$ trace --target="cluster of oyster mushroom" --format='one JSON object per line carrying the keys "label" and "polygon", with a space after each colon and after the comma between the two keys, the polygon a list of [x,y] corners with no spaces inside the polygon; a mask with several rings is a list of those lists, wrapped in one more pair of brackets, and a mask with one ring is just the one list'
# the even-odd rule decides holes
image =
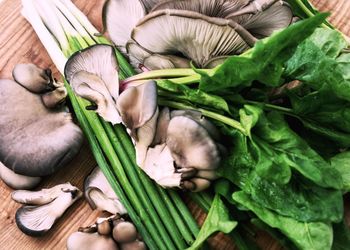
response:
{"label": "cluster of oyster mushroom", "polygon": [[12,193],[12,199],[24,205],[17,210],[15,217],[18,228],[24,233],[30,236],[41,236],[50,230],[54,224],[75,201],[82,197],[82,192],[77,187],[73,186],[69,183],[60,184],[51,188],[38,191],[17,190]]}
{"label": "cluster of oyster mushroom", "polygon": [[36,186],[40,181],[42,177],[53,173],[68,163],[78,152],[82,144],[83,138],[82,132],[78,126],[73,123],[71,114],[62,103],[63,103],[67,94],[65,87],[53,78],[50,70],[43,70],[32,64],[17,64],[13,71],[13,77],[15,81],[4,79],[0,80],[0,98],[2,102],[0,106],[0,177],[6,184],[15,189],[30,189]]}
{"label": "cluster of oyster mushroom", "polygon": [[101,217],[92,225],[85,227],[80,227],[77,232],[72,233],[67,240],[67,250],[78,250],[82,249],[87,250],[102,249],[106,249],[110,250],[115,249],[123,249],[142,250],[146,249],[145,244],[140,237],[134,224],[126,220],[126,210],[109,184],[99,167],[95,167],[89,176],[84,180],[84,194],[91,208],[104,212],[106,212],[111,215],[107,217]]}
{"label": "cluster of oyster mushroom", "polygon": [[211,180],[216,178],[215,171],[220,161],[223,147],[218,143],[219,134],[214,125],[198,112],[179,110],[170,112],[167,108],[159,112],[157,101],[157,87],[155,81],[149,81],[142,84],[124,83],[120,87],[118,80],[118,65],[114,53],[113,47],[106,45],[94,45],[71,56],[66,64],[65,75],[77,95],[88,100],[93,104],[86,106],[89,110],[93,109],[104,119],[114,124],[123,123],[126,127],[135,144],[137,163],[151,178],[164,187],[179,187],[193,191],[199,191],[209,187]]}
{"label": "cluster of oyster mushroom", "polygon": [[104,21],[109,34],[113,42],[121,48],[125,48],[130,57],[131,61],[135,61],[149,69],[176,68],[188,68],[191,62],[195,67],[208,68],[214,67],[230,55],[239,54],[252,47],[257,40],[270,35],[275,31],[286,27],[291,24],[293,17],[291,9],[286,2],[279,0],[147,0],[108,0],[104,7]]}

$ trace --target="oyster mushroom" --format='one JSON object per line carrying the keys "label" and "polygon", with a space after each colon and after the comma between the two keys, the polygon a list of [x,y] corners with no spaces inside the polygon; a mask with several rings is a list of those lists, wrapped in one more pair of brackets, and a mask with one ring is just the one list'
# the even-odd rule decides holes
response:
{"label": "oyster mushroom", "polygon": [[106,211],[112,214],[126,214],[126,210],[123,205],[118,198],[105,177],[99,167],[95,167],[89,176],[85,179],[84,184],[84,194],[88,202],[92,209],[97,209],[102,211]]}
{"label": "oyster mushroom", "polygon": [[103,17],[105,25],[109,33],[110,37],[114,44],[120,47],[125,47],[126,43],[130,38],[131,32],[141,18],[147,14],[145,8],[140,0],[109,0],[105,2],[103,9]]}
{"label": "oyster mushroom", "polygon": [[67,97],[67,92],[66,88],[65,88],[62,83],[62,86],[58,87],[54,90],[43,94],[41,97],[44,105],[48,108],[52,109],[58,107],[64,102],[66,97]]}
{"label": "oyster mushroom", "polygon": [[[249,5],[237,12],[234,12],[225,18],[233,20],[239,23],[251,33],[255,36],[259,38],[263,38],[271,35],[275,31],[279,30],[288,26],[293,22],[293,15],[292,11],[290,7],[286,2],[280,1],[272,1],[264,6],[264,3],[258,4],[259,0],[254,0]],[[269,1],[259,1],[261,2],[267,2]],[[260,5],[262,7],[255,8]]]}
{"label": "oyster mushroom", "polygon": [[0,162],[0,178],[5,184],[14,189],[31,189],[35,187],[40,183],[41,179],[41,177],[33,177],[21,175],[15,173],[5,166]]}
{"label": "oyster mushroom", "polygon": [[82,250],[80,249],[89,250],[94,250],[98,249],[109,250],[117,250],[119,249],[117,243],[111,238],[107,236],[100,235],[96,233],[75,232],[69,236],[67,240],[67,250]]}
{"label": "oyster mushroom", "polygon": [[52,201],[43,205],[36,206],[28,205],[23,206],[17,210],[15,217],[16,223],[19,229],[24,233],[31,236],[41,236],[51,229],[55,222],[63,215],[67,208],[73,204],[77,200],[83,195],[78,188],[72,186],[65,189],[61,189],[60,194]]}
{"label": "oyster mushroom", "polygon": [[12,73],[14,80],[28,90],[35,93],[42,93],[53,90],[55,88],[54,85],[55,80],[53,79],[51,69],[42,69],[33,64],[17,64],[14,68]]}
{"label": "oyster mushroom", "polygon": [[202,14],[191,11],[167,9],[152,12],[143,18],[133,30],[131,37],[138,45],[151,52],[165,55],[172,54],[182,54],[193,61],[196,66],[203,66],[206,62],[214,57],[230,54],[238,54],[243,52],[255,43],[256,39],[247,31],[241,26],[234,21],[220,18],[209,17]]}
{"label": "oyster mushroom", "polygon": [[119,243],[126,243],[136,241],[138,235],[137,230],[133,223],[125,221],[119,220],[120,221],[116,221],[116,222],[113,229],[112,235],[115,241]]}
{"label": "oyster mushroom", "polygon": [[200,191],[210,186],[211,181],[217,178],[215,170],[218,166],[221,159],[221,145],[215,141],[221,137],[214,125],[204,118],[200,112],[189,110],[178,110],[170,112],[168,109],[163,109],[159,117],[157,127],[157,134],[152,147],[148,148],[145,161],[141,166],[144,171],[161,186],[166,187],[180,187],[195,192]]}
{"label": "oyster mushroom", "polygon": [[96,112],[100,114],[106,121],[110,121],[114,124],[121,122],[120,118],[116,109],[116,100],[118,99],[119,93],[118,67],[114,52],[113,46],[100,44],[98,45],[91,46],[83,50],[77,52],[70,57],[67,62],[64,70],[66,79],[68,80],[76,94],[92,102],[97,105]]}
{"label": "oyster mushroom", "polygon": [[155,81],[149,81],[141,85],[134,87],[129,87],[125,90],[122,93],[117,101],[117,108],[121,116],[123,122],[130,132],[131,135],[135,142],[136,154],[136,159],[138,164],[141,166],[145,158],[147,148],[152,142],[154,137],[158,114],[157,101],[157,87]]}
{"label": "oyster mushroom", "polygon": [[137,240],[133,242],[129,242],[127,243],[121,244],[120,249],[123,250],[146,250],[147,248],[144,242],[143,241],[139,241]]}
{"label": "oyster mushroom", "polygon": [[220,153],[218,147],[205,128],[195,121],[185,116],[176,116],[170,120],[167,132],[167,145],[171,151],[177,165],[184,168],[193,167],[200,170],[205,170],[216,169],[220,161]]}
{"label": "oyster mushroom", "polygon": [[43,176],[51,174],[68,163],[79,151],[82,144],[83,138],[82,132],[78,126],[73,123],[71,114],[62,109],[50,110],[44,106],[40,96],[29,91],[14,81],[13,80],[0,80],[0,97],[2,104],[0,107],[0,160],[4,165],[17,174],[34,177]]}
{"label": "oyster mushroom", "polygon": [[132,59],[137,61],[138,65],[140,63],[149,69],[153,69],[176,68],[190,68],[190,61],[187,59],[179,56],[171,55],[165,55],[155,54],[147,51],[130,39],[126,45],[126,49],[128,53]]}
{"label": "oyster mushroom", "polygon": [[72,190],[77,189],[69,183],[63,183],[65,184],[60,184],[55,186],[51,188],[39,190],[39,191],[17,190],[13,192],[12,192],[11,196],[13,200],[19,203],[25,204],[36,205],[41,205],[49,203],[56,199],[61,193],[67,190]]}

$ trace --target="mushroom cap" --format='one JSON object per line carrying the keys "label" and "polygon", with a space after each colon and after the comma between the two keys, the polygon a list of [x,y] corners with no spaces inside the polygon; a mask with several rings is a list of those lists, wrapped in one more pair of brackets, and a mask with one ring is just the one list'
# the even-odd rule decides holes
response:
{"label": "mushroom cap", "polygon": [[125,243],[121,244],[120,249],[123,250],[146,250],[147,248],[144,242],[143,241],[139,241],[137,240],[133,242]]}
{"label": "mushroom cap", "polygon": [[87,176],[84,182],[84,194],[90,206],[94,209],[103,210],[101,211],[106,211],[112,214],[125,214],[127,213],[125,208],[118,198],[113,190],[99,167],[95,167],[89,176]]}
{"label": "mushroom cap", "polygon": [[119,249],[117,245],[111,237],[104,236],[100,235],[97,233],[91,233],[75,232],[69,236],[67,240],[67,250],[95,250],[99,249],[104,250],[117,250]]}
{"label": "mushroom cap", "polygon": [[77,188],[73,186],[69,183],[63,183],[65,184],[60,184],[50,188],[45,188],[38,191],[18,190],[12,192],[11,197],[13,200],[19,203],[30,205],[43,205],[51,202],[57,198],[63,192],[71,191],[75,191]]}
{"label": "mushroom cap", "polygon": [[17,210],[15,217],[16,223],[19,229],[24,233],[31,236],[41,236],[51,229],[55,222],[61,217],[68,207],[81,197],[81,192],[76,188],[75,190],[71,190],[66,192],[62,192],[56,199],[51,202],[44,205],[38,206],[23,206]]}
{"label": "mushroom cap", "polygon": [[199,170],[208,170],[217,168],[221,159],[219,150],[217,146],[206,129],[196,121],[186,116],[176,116],[170,120],[167,133],[167,140],[166,142],[177,165],[178,166],[184,168],[195,168]]}
{"label": "mushroom cap", "polygon": [[41,179],[41,177],[32,177],[21,175],[15,173],[0,162],[0,178],[5,184],[14,189],[31,189],[35,187],[40,183]]}
{"label": "mushroom cap", "polygon": [[104,7],[103,16],[105,24],[111,39],[116,46],[125,46],[130,37],[132,29],[136,26],[137,23],[146,13],[145,7],[143,5],[139,0],[110,0],[105,3]]}
{"label": "mushroom cap", "polygon": [[133,40],[129,40],[127,44],[126,45],[127,52],[140,63],[144,65],[147,68],[153,70],[157,69],[178,68],[189,68],[190,66],[190,61],[187,59],[179,56],[171,55],[167,55],[153,54],[149,52],[137,44]]}
{"label": "mushroom cap", "polygon": [[138,235],[136,227],[130,222],[124,221],[120,221],[114,226],[112,235],[113,235],[114,240],[119,243],[125,243],[135,241]]}
{"label": "mushroom cap", "polygon": [[102,80],[108,91],[111,97],[115,100],[118,100],[119,92],[118,65],[113,46],[102,44],[98,44],[89,47],[85,49],[79,51],[75,53],[70,57],[66,63],[64,71],[66,79],[70,82],[75,73],[82,71],[95,75]]}
{"label": "mushroom cap", "polygon": [[131,37],[136,43],[145,49],[153,53],[164,54],[182,54],[186,57],[191,59],[197,66],[202,66],[210,59],[217,56],[230,54],[241,53],[249,48],[248,42],[254,43],[255,39],[246,31],[236,23],[230,20],[219,18],[209,17],[195,12],[182,10],[173,10],[167,9],[153,12],[144,17],[133,30]]}
{"label": "mushroom cap", "polygon": [[12,74],[15,81],[28,90],[34,93],[43,93],[49,91],[53,89],[53,79],[50,70],[45,70],[40,68],[33,64],[17,64],[14,68]]}
{"label": "mushroom cap", "polygon": [[235,21],[240,24],[255,36],[259,38],[263,38],[269,36],[274,32],[278,30],[282,29],[288,26],[292,23],[293,19],[293,14],[291,9],[289,5],[283,2],[278,1],[268,8],[263,11],[260,11],[254,14],[250,13],[245,14],[237,16],[227,17],[230,19]]}
{"label": "mushroom cap", "polygon": [[0,80],[0,98],[2,101],[0,108],[0,160],[10,169],[17,174],[34,177],[43,176],[51,174],[68,163],[78,152],[82,144],[83,136],[80,128],[73,123],[71,114],[61,110],[49,110],[45,108],[42,102],[41,97],[30,92],[15,82],[10,80]]}

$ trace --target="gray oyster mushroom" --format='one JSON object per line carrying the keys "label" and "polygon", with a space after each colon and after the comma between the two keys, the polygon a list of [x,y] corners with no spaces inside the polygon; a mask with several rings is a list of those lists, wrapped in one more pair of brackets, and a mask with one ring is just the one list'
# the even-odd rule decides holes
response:
{"label": "gray oyster mushroom", "polygon": [[[15,216],[16,223],[19,229],[24,233],[30,236],[35,236],[33,237],[41,236],[51,229],[54,224],[75,201],[79,199],[82,195],[79,189],[69,184],[65,184],[65,187],[60,188],[60,191],[55,198],[51,202],[51,197],[47,199],[43,196],[43,199],[50,202],[44,203],[39,202],[41,205],[25,205],[18,209]],[[22,193],[22,195],[29,195],[29,193]],[[43,195],[48,195],[50,194],[44,193]],[[21,200],[25,200],[24,196]]]}
{"label": "gray oyster mushroom", "polygon": [[144,242],[143,241],[139,241],[137,240],[133,242],[129,242],[127,243],[121,244],[120,249],[123,250],[146,250],[147,248]]}
{"label": "gray oyster mushroom", "polygon": [[16,189],[31,189],[37,186],[40,182],[42,178],[40,177],[33,177],[21,175],[17,174],[8,168],[0,162],[0,178],[5,184],[11,188]]}
{"label": "gray oyster mushroom", "polygon": [[[293,15],[290,7],[286,2],[275,0],[173,0],[167,1],[115,0],[108,4],[104,13],[107,28],[112,40],[117,46],[125,47],[132,63],[142,65],[149,69],[180,68],[189,67],[190,60],[196,67],[211,68],[222,62],[223,57],[242,53],[254,44],[258,38],[263,38],[270,35],[275,31],[286,27],[292,23]],[[124,18],[127,16],[132,18]]]}
{"label": "gray oyster mushroom", "polygon": [[231,20],[213,17],[209,17],[199,13],[185,10],[166,9],[152,12],[143,18],[133,30],[131,37],[138,45],[153,53],[168,55],[169,54],[181,54],[190,59],[197,66],[202,67],[209,60],[215,57],[230,54],[239,54],[253,46],[256,40],[250,33],[237,23]]}
{"label": "gray oyster mushroom", "polygon": [[118,198],[113,190],[102,172],[99,167],[95,167],[89,176],[85,179],[84,184],[84,194],[89,204],[92,209],[97,209],[102,211],[106,211],[112,214],[125,214],[127,213],[125,208]]}
{"label": "gray oyster mushroom", "polygon": [[116,101],[119,96],[119,90],[118,67],[117,61],[115,57],[113,46],[100,44],[98,45],[91,46],[72,55],[68,60],[65,66],[65,77],[71,85],[76,94],[92,102],[95,110],[102,118],[114,124],[122,122],[116,108]]}
{"label": "gray oyster mushroom", "polygon": [[146,157],[144,163],[140,166],[146,173],[160,185],[164,187],[178,187],[195,192],[200,191],[210,186],[210,183],[217,178],[215,171],[219,165],[222,153],[222,147],[218,142],[220,135],[215,126],[202,116],[200,112],[188,110],[178,110],[170,112],[166,107],[160,113],[157,124],[156,135],[152,144],[147,150]]}
{"label": "gray oyster mushroom", "polygon": [[12,73],[14,80],[28,90],[34,93],[42,93],[50,91],[55,88],[54,84],[55,80],[53,79],[51,69],[42,69],[33,64],[17,64],[14,68]]}
{"label": "gray oyster mushroom", "polygon": [[155,135],[155,129],[158,115],[157,100],[157,87],[155,81],[149,81],[145,83],[134,87],[133,86],[129,87],[123,91],[117,101],[117,108],[124,124],[128,129],[128,131],[133,139],[135,144],[136,154],[136,160],[139,165],[141,165],[145,159],[147,148],[152,142]]}
{"label": "gray oyster mushroom", "polygon": [[38,191],[18,190],[12,192],[11,196],[13,200],[17,202],[22,204],[37,205],[43,205],[51,202],[57,198],[60,194],[66,190],[73,190],[76,188],[69,183],[63,183],[65,184],[60,184],[50,188],[45,188]]}
{"label": "gray oyster mushroom", "polygon": [[67,245],[66,243],[67,250],[94,250],[98,249],[109,250],[118,250],[119,248],[116,242],[110,237],[98,234],[99,233],[89,233],[79,232],[75,232],[69,236],[67,240]]}
{"label": "gray oyster mushroom", "polygon": [[29,91],[14,81],[4,79],[0,81],[0,97],[2,101],[0,108],[0,161],[13,172],[21,175],[35,177],[49,175],[66,165],[79,151],[82,144],[83,138],[82,132],[78,126],[73,123],[71,114],[66,111],[62,108],[51,110],[45,107],[42,101],[42,97]]}
{"label": "gray oyster mushroom", "polygon": [[133,223],[126,221],[119,220],[114,223],[114,226],[112,234],[114,240],[119,243],[124,243],[133,242],[137,240],[137,236],[138,236],[137,230]]}

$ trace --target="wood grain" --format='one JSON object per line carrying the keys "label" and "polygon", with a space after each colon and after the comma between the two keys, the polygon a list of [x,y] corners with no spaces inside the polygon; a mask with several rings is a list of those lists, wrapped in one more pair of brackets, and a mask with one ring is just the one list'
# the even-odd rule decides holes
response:
{"label": "wood grain", "polygon": [[[0,249],[12,250],[13,249],[65,249],[66,240],[69,234],[77,230],[79,226],[85,226],[91,224],[100,213],[91,210],[86,202],[82,199],[80,200],[69,209],[48,234],[40,238],[32,238],[25,235],[18,230],[15,224],[14,218],[15,212],[20,205],[12,201],[10,196],[12,190],[0,181]],[[3,0],[0,4],[0,25],[1,29],[0,38],[0,78],[11,78],[11,72],[15,64],[20,63],[26,63],[30,62],[38,65],[43,68],[48,67],[55,69],[48,55],[30,26],[20,14],[20,0]],[[95,165],[95,162],[91,154],[88,146],[86,142],[78,155],[70,164],[53,176],[47,178],[42,182],[41,187],[48,187],[68,181],[82,189],[84,177],[90,172]],[[350,0],[337,1],[331,0],[313,0],[314,5],[322,11],[334,11],[329,20],[342,31],[350,36]],[[103,0],[88,1],[82,0],[75,0],[76,5],[85,12],[93,24],[99,29],[101,28],[101,21],[100,16]],[[263,233],[259,233],[257,239],[260,246],[264,249],[277,250],[282,248],[267,235]],[[211,245],[218,249],[235,249],[234,244],[223,235],[220,235],[211,241]],[[190,207],[198,221],[204,221],[205,214],[197,207],[192,204]],[[346,211],[349,211],[349,196],[346,199]],[[345,216],[350,225],[350,213]],[[54,70],[55,77],[59,78],[58,70]]]}

